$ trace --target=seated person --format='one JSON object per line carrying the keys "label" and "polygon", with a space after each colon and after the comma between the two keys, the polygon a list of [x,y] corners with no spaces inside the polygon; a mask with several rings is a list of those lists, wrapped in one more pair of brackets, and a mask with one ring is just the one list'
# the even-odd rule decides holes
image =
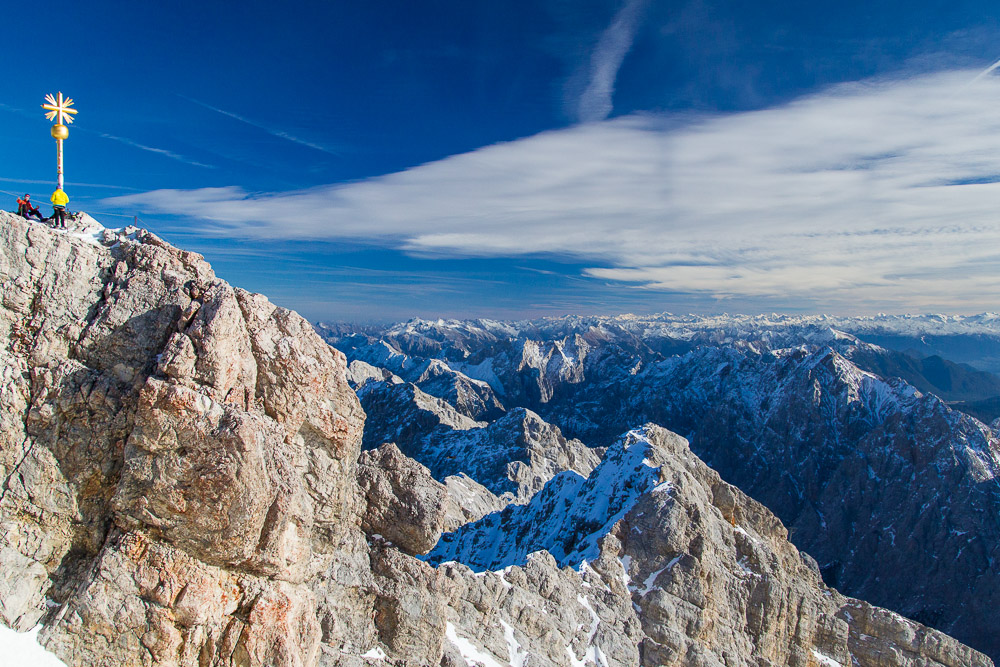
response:
{"label": "seated person", "polygon": [[28,220],[32,215],[36,216],[39,221],[45,221],[45,218],[42,217],[38,208],[33,206],[30,200],[30,194],[25,194],[22,198],[18,198],[18,214]]}

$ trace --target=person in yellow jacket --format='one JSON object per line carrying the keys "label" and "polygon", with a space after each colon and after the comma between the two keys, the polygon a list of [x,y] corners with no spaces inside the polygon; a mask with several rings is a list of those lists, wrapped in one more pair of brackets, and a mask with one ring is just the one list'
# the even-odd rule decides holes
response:
{"label": "person in yellow jacket", "polygon": [[50,198],[53,206],[53,214],[52,219],[54,228],[66,229],[65,223],[66,209],[69,199],[65,192],[61,188],[57,188],[52,194]]}

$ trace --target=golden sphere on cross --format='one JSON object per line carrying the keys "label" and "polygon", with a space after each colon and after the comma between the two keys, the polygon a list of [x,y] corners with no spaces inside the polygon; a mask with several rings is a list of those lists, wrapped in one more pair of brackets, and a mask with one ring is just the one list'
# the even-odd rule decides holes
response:
{"label": "golden sphere on cross", "polygon": [[51,127],[51,133],[52,137],[58,140],[64,140],[68,138],[68,126],[61,124],[56,124]]}

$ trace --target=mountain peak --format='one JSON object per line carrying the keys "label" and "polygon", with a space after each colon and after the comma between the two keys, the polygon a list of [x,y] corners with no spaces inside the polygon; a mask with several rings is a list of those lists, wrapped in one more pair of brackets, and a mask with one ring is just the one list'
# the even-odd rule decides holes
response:
{"label": "mountain peak", "polygon": [[[496,345],[502,338],[473,331],[436,346],[415,338],[400,346],[409,378],[372,364],[354,368],[361,400],[349,386],[346,356],[323,342],[305,319],[218,278],[204,259],[140,229],[64,233],[1,214],[0,275],[9,287],[0,298],[0,473],[0,622],[25,631],[41,622],[40,641],[69,665],[134,665],[313,667],[317,665],[605,664],[776,663],[874,664],[880,655],[898,656],[900,665],[988,666],[990,660],[939,633],[823,587],[815,564],[798,554],[774,516],[722,480],[691,452],[685,440],[655,425],[632,429],[606,452],[563,434],[548,410],[584,396],[586,373],[631,359],[563,334],[542,366],[469,357],[479,344]],[[506,536],[474,556],[501,558],[504,570],[477,573],[458,562],[433,567],[410,555],[428,549],[444,527],[472,520],[452,535],[472,534],[505,513],[538,527],[535,538]],[[450,396],[476,389],[482,401],[513,367],[543,380],[547,403],[521,407],[511,386],[492,421],[477,421],[414,383]],[[647,347],[623,375],[642,383],[656,376],[659,353]],[[379,441],[362,454],[360,447],[393,425],[398,447]],[[414,348],[452,351],[463,360],[421,357]],[[482,488],[487,484],[506,486],[501,498]],[[762,609],[802,609],[776,618]],[[603,409],[616,410],[613,394],[603,394]],[[736,355],[727,373],[745,373]],[[502,513],[476,517],[504,502]]]}

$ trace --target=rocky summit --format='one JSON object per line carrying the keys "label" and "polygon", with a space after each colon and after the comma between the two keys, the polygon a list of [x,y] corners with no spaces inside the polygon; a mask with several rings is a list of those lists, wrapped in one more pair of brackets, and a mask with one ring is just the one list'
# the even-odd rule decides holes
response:
{"label": "rocky summit", "polygon": [[[0,621],[20,632],[41,625],[40,642],[69,666],[548,665],[861,666],[993,665],[985,656],[942,633],[824,585],[818,565],[789,542],[784,524],[772,512],[724,480],[692,452],[687,440],[655,424],[633,424],[599,446],[584,443],[450,364],[352,367],[350,379],[372,406],[424,415],[416,424],[379,423],[378,438],[365,435],[365,411],[350,383],[346,356],[321,340],[307,321],[217,278],[201,256],[175,248],[144,229],[107,230],[84,218],[84,226],[64,233],[0,212]],[[548,354],[556,375],[526,390],[553,397],[575,375]]]}

